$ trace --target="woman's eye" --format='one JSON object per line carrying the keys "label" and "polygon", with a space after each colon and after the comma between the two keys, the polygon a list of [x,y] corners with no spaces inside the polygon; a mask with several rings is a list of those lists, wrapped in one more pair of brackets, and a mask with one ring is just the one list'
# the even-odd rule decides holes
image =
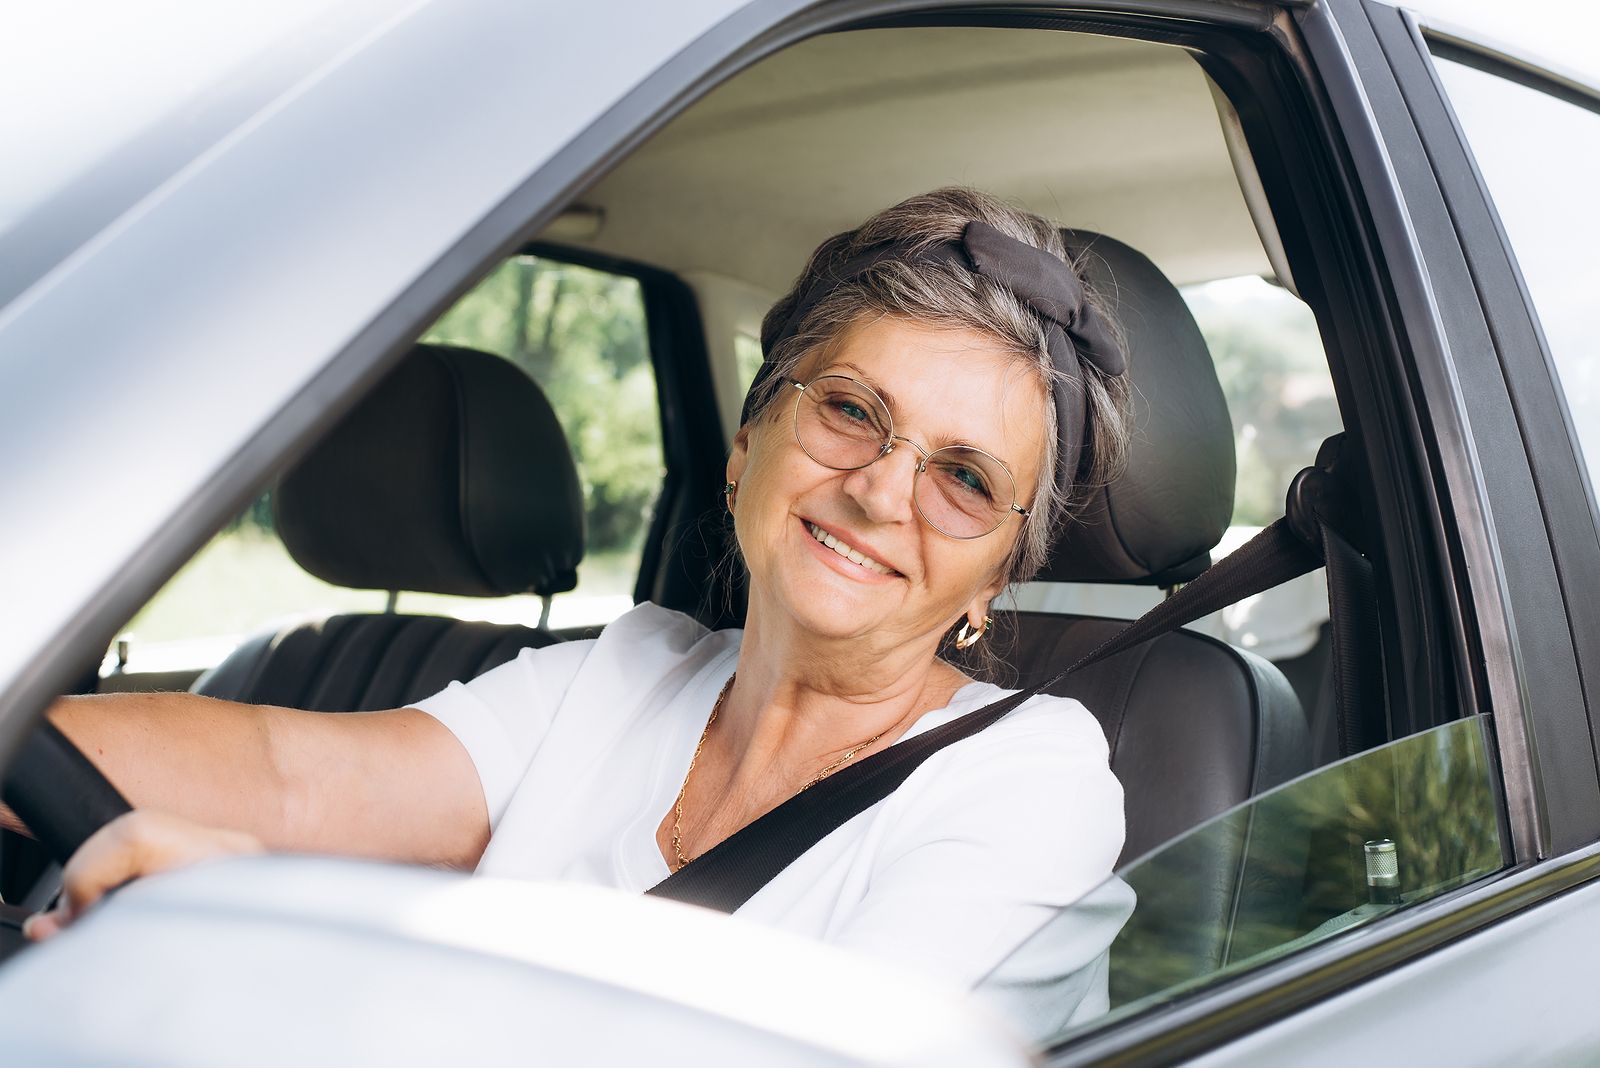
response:
{"label": "woman's eye", "polygon": [[969,466],[953,464],[942,468],[945,480],[964,493],[975,495],[987,500],[991,497],[988,483],[980,472]]}
{"label": "woman's eye", "polygon": [[824,409],[828,419],[840,429],[867,434],[881,434],[880,418],[873,409],[856,398],[847,396],[836,396],[827,399]]}

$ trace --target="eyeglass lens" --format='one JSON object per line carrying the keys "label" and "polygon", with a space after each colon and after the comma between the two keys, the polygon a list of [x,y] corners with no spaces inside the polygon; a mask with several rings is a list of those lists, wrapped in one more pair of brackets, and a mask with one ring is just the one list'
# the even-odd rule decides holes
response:
{"label": "eyeglass lens", "polygon": [[[921,515],[939,531],[955,538],[975,538],[995,530],[1007,517],[1014,499],[1014,482],[1008,470],[992,455],[964,446],[947,446],[928,455],[920,466],[912,494]],[[797,396],[794,421],[796,437],[803,450],[820,465],[838,470],[856,470],[869,465],[885,454],[885,446],[891,441],[892,421],[879,396],[861,384],[844,376],[822,376],[805,387]]]}

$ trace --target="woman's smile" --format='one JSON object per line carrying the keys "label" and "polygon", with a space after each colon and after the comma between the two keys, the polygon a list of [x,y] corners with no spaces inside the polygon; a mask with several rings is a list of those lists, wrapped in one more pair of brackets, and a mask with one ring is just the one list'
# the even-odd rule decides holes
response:
{"label": "woman's smile", "polygon": [[814,546],[827,562],[852,578],[877,580],[904,577],[901,573],[878,558],[859,548],[856,540],[846,535],[839,535],[809,520],[801,520]]}

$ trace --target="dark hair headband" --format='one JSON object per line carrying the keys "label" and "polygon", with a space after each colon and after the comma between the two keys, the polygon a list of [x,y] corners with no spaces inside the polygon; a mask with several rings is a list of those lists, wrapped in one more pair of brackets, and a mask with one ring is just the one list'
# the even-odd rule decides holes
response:
{"label": "dark hair headband", "polygon": [[855,255],[813,282],[801,295],[780,327],[762,335],[764,361],[745,399],[741,423],[750,421],[756,399],[773,372],[772,354],[781,342],[792,336],[812,310],[839,286],[856,280],[881,263],[891,261],[930,265],[955,264],[1005,287],[1045,321],[1048,352],[1054,367],[1061,373],[1052,390],[1057,411],[1058,457],[1056,480],[1063,494],[1069,493],[1077,480],[1084,455],[1087,414],[1082,365],[1085,361],[1107,376],[1120,376],[1126,371],[1126,358],[1114,333],[1095,307],[1086,301],[1082,284],[1071,266],[1048,252],[1008,236],[986,223],[974,220],[966,225],[961,239],[920,248],[909,242],[893,242],[875,246]]}

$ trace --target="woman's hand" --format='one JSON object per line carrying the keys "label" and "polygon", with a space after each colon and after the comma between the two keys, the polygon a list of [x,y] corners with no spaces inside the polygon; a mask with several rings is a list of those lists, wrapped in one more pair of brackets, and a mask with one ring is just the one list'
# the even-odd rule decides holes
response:
{"label": "woman's hand", "polygon": [[203,826],[178,816],[151,810],[134,810],[111,821],[85,841],[63,869],[63,887],[60,900],[53,909],[31,916],[22,928],[29,939],[38,941],[55,934],[108,892],[136,878],[224,856],[261,853],[263,846],[252,834]]}

